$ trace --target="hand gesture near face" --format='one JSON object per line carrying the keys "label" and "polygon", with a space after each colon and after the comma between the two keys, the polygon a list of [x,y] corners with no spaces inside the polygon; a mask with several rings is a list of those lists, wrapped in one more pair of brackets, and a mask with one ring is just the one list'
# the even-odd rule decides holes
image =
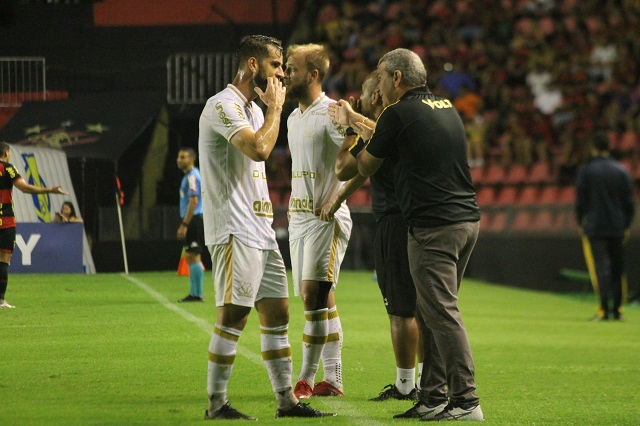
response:
{"label": "hand gesture near face", "polygon": [[269,107],[277,108],[282,107],[285,101],[286,94],[286,90],[279,78],[275,77],[267,77],[267,85],[265,93],[259,87],[255,87],[254,90],[258,95],[261,100]]}

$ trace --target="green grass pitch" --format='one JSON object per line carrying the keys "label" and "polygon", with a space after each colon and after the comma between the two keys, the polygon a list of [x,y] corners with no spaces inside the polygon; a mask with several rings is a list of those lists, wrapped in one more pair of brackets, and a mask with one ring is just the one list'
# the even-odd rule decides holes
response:
{"label": "green grass pitch", "polygon": [[[0,425],[201,425],[207,401],[206,390],[207,349],[216,314],[210,273],[206,272],[205,304],[177,304],[177,299],[188,294],[188,279],[171,272],[83,275],[11,275],[7,300],[18,308],[0,311]],[[640,425],[640,308],[628,305],[623,322],[589,322],[595,311],[595,300],[591,294],[561,295],[512,288],[466,279],[460,291],[460,306],[467,328],[476,365],[476,378],[487,425]],[[344,333],[343,362],[346,397],[310,400],[313,407],[337,412],[339,417],[310,420],[274,419],[276,404],[260,355],[257,315],[254,311],[242,336],[229,389],[229,398],[234,407],[258,418],[261,424],[295,425],[300,424],[373,425],[408,423],[412,421],[392,421],[392,415],[410,408],[411,403],[396,401],[378,403],[367,401],[395,379],[395,366],[390,342],[388,320],[372,272],[343,271],[336,295]],[[301,365],[302,304],[294,297],[290,302],[290,329],[295,381]]]}

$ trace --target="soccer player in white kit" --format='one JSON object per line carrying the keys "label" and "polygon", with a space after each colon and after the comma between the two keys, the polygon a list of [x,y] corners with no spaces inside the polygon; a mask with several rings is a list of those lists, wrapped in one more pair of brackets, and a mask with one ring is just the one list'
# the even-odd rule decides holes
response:
{"label": "soccer player in white kit", "polygon": [[[321,85],[329,70],[329,56],[321,45],[308,44],[288,47],[285,80],[287,96],[298,101],[299,105],[288,118],[288,138],[292,161],[292,189],[289,207],[289,232],[294,292],[302,297],[306,319],[302,340],[303,363],[294,392],[298,398],[308,398],[312,396],[343,396],[341,349],[342,343],[342,331],[333,291],[338,282],[338,275],[350,236],[352,224],[348,208],[345,203],[335,212],[333,220],[328,223],[319,219],[321,206],[335,196],[343,184],[335,177],[334,168],[336,159],[343,142],[345,129],[330,119],[327,113],[327,106],[334,102],[323,93]],[[314,385],[320,359],[322,359],[324,379]]]}
{"label": "soccer player in white kit", "polygon": [[[336,414],[321,412],[299,402],[293,393],[291,380],[292,368],[291,349],[288,339],[288,289],[285,266],[272,227],[273,211],[268,192],[264,162],[270,154],[276,142],[286,90],[282,85],[283,71],[283,54],[280,40],[265,36],[247,36],[242,39],[237,53],[238,70],[232,84],[208,100],[200,117],[199,140],[205,242],[212,256],[212,270],[216,295],[217,321],[209,344],[207,385],[209,404],[204,419],[256,419],[231,408],[227,398],[227,384],[233,368],[238,340],[246,324],[249,312],[255,306],[260,320],[262,356],[278,403],[276,417],[317,417]],[[267,105],[266,116],[253,100],[258,96]]]}

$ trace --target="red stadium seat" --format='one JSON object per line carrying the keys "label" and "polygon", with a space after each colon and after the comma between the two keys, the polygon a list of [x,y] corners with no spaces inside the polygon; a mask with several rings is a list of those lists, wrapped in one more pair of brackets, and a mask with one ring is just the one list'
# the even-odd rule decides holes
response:
{"label": "red stadium seat", "polygon": [[527,185],[522,189],[518,198],[517,203],[523,205],[532,205],[538,203],[538,197],[539,191],[537,187],[533,185]]}
{"label": "red stadium seat", "polygon": [[499,211],[492,214],[483,213],[481,217],[480,224],[480,231],[483,232],[496,233],[503,232],[506,227],[506,213],[503,211]]}
{"label": "red stadium seat", "polygon": [[507,205],[512,205],[516,203],[518,198],[518,192],[517,188],[513,187],[505,187],[500,190],[495,204],[502,206]]}
{"label": "red stadium seat", "polygon": [[513,221],[511,225],[511,229],[515,231],[529,231],[531,227],[533,219],[530,211],[526,210],[522,210],[517,212],[514,217]]}
{"label": "red stadium seat", "polygon": [[550,170],[549,164],[545,162],[537,162],[532,165],[531,168],[528,179],[529,182],[538,184],[549,183],[553,181],[553,175]]}
{"label": "red stadium seat", "polygon": [[471,167],[470,170],[472,180],[473,184],[477,186],[483,184],[484,175],[484,171],[483,167]]}
{"label": "red stadium seat", "polygon": [[496,198],[496,192],[494,188],[490,187],[483,187],[478,190],[476,195],[477,197],[477,201],[479,206],[490,206],[495,204]]}
{"label": "red stadium seat", "polygon": [[574,204],[576,199],[575,188],[572,186],[567,186],[562,188],[561,188],[558,195],[558,203],[563,204]]}
{"label": "red stadium seat", "polygon": [[496,163],[491,163],[487,169],[484,178],[484,183],[488,185],[495,185],[504,183],[506,176],[504,167]]}
{"label": "red stadium seat", "polygon": [[524,183],[528,178],[528,172],[526,166],[518,164],[512,164],[509,168],[506,176],[505,183],[511,185],[518,185]]}
{"label": "red stadium seat", "polygon": [[559,190],[557,186],[547,186],[542,189],[539,196],[538,202],[541,204],[555,204],[558,200],[558,194]]}
{"label": "red stadium seat", "polygon": [[531,229],[537,231],[549,231],[554,230],[555,225],[553,212],[549,210],[543,210],[536,213],[533,217],[531,224]]}

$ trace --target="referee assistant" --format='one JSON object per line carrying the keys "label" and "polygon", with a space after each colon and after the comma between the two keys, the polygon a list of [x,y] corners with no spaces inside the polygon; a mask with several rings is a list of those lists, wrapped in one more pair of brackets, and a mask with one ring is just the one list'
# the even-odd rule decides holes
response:
{"label": "referee assistant", "polygon": [[[386,158],[397,158],[398,162],[393,174],[403,216],[409,228],[408,239],[409,264],[417,294],[417,318],[424,344],[424,369],[422,377],[420,401],[411,410],[423,420],[469,420],[482,421],[484,417],[479,404],[474,375],[475,370],[467,334],[457,304],[459,286],[478,235],[480,214],[467,160],[467,143],[463,124],[451,101],[432,95],[426,86],[426,70],[418,55],[406,49],[396,49],[384,55],[378,63],[379,82],[378,89],[387,108],[381,114],[368,146],[358,156],[358,170],[364,176],[369,176],[376,172]],[[404,413],[398,417],[409,417],[411,413]]]}

